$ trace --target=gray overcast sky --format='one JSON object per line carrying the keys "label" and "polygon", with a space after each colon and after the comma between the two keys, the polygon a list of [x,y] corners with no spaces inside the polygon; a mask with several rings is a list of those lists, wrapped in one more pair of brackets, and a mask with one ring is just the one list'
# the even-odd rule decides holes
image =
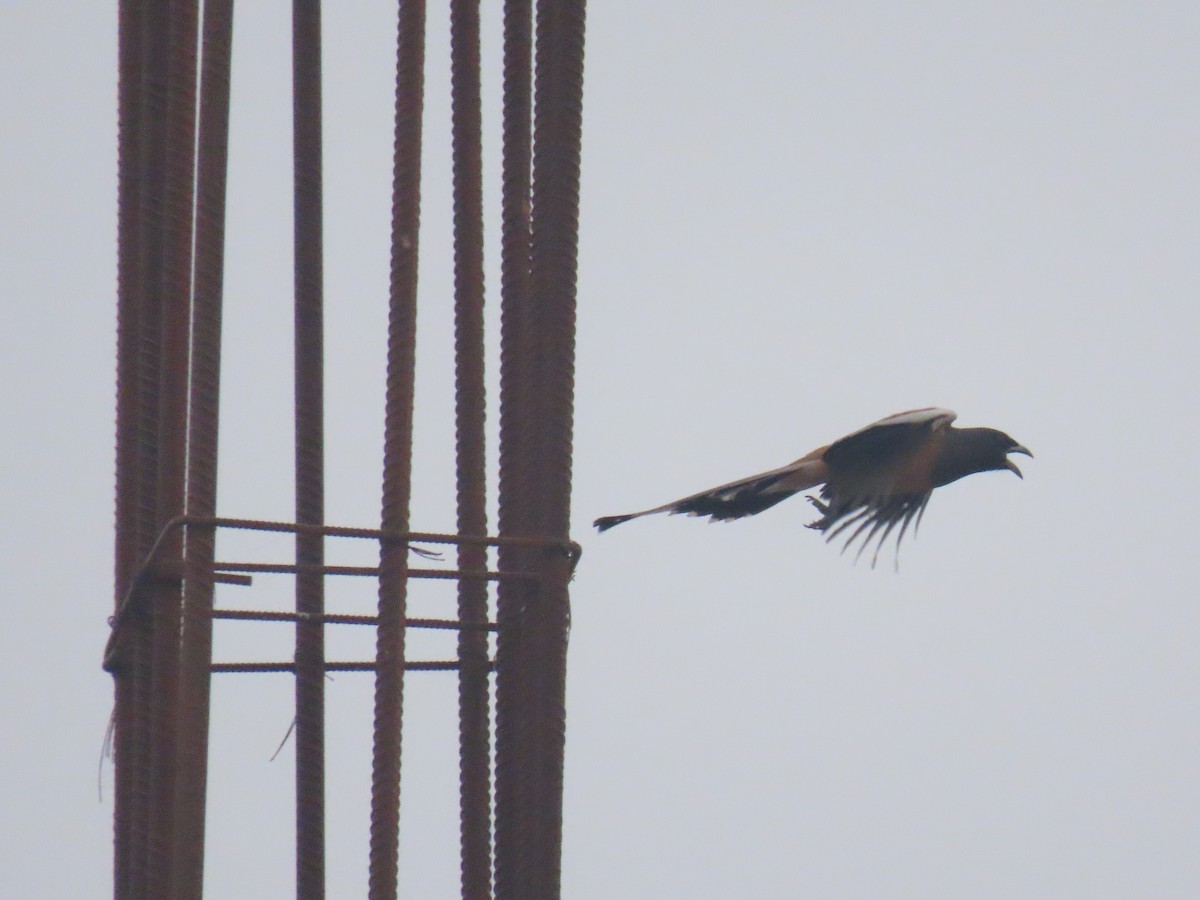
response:
{"label": "gray overcast sky", "polygon": [[[753,3],[606,2],[588,10],[573,531],[586,547],[573,589],[563,892],[567,898],[1200,897],[1200,609],[1196,592],[1198,183],[1200,9],[1193,3]],[[97,804],[96,765],[112,688],[99,666],[110,611],[115,269],[115,11],[106,4],[13,3],[0,10],[0,370],[5,386],[3,459],[9,620],[0,647],[3,806],[0,866],[10,896],[103,896],[110,880],[111,769]],[[220,507],[226,515],[291,517],[289,5],[241,2],[236,27]],[[395,9],[388,3],[327,3],[325,67],[329,520],[367,526],[378,519]],[[649,518],[597,538],[588,523],[774,466],[888,413],[929,404],[957,409],[961,423],[1000,426],[1035,451],[1024,481],[990,473],[939,491],[897,572],[854,565],[803,527],[813,514],[799,499],[737,524]],[[208,881],[212,897],[289,895],[292,751],[267,762],[289,721],[290,680],[264,675],[215,682]],[[437,3],[430,16],[414,525],[448,531],[453,523],[447,20]],[[401,869],[406,897],[454,897],[457,881],[454,679],[426,674],[409,682]],[[361,896],[365,887],[371,687],[367,676],[340,675],[330,684],[329,896]],[[486,10],[490,300],[497,297],[499,3]],[[218,658],[287,658],[286,630],[221,625]],[[264,578],[218,597],[228,606],[286,607],[289,584]],[[221,556],[283,559],[288,543],[227,540]],[[370,585],[330,585],[331,609],[370,611]],[[446,612],[451,591],[421,584],[413,593],[416,614]],[[336,634],[330,655],[366,658],[370,636]],[[421,637],[412,648],[426,659],[451,652],[448,639]],[[331,546],[331,561],[369,559],[366,548]]]}

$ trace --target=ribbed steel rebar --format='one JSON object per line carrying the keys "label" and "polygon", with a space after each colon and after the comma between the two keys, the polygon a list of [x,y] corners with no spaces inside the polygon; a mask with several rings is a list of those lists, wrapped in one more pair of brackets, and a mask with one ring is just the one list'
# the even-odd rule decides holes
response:
{"label": "ribbed steel rebar", "polygon": [[[530,535],[527,499],[528,442],[535,424],[529,401],[532,389],[529,292],[530,220],[530,177],[532,138],[532,0],[506,0],[504,7],[503,148],[501,297],[499,533],[505,537]],[[498,898],[521,900],[524,881],[522,830],[527,829],[529,803],[523,794],[529,787],[527,742],[529,711],[523,700],[528,667],[523,664],[522,612],[535,597],[536,585],[510,583],[499,585],[496,676],[495,847],[495,891]],[[529,551],[516,547],[499,548],[500,571],[528,571]]]}
{"label": "ribbed steel rebar", "polygon": [[[140,550],[152,544],[158,524],[157,487],[158,482],[161,333],[160,296],[162,275],[164,158],[166,142],[167,77],[169,20],[168,10],[150,3],[145,7],[140,38],[142,121],[138,166],[141,183],[140,288],[138,343],[135,351],[137,374],[137,482],[137,546]],[[148,609],[139,609],[132,635],[132,688],[135,719],[132,738],[135,743],[126,761],[134,770],[134,795],[130,798],[132,825],[129,897],[147,897],[156,791],[153,761],[155,752],[154,685],[155,676],[154,623]]]}
{"label": "ribbed steel rebar", "polygon": [[[532,200],[531,289],[534,304],[537,449],[529,456],[537,474],[530,484],[538,535],[566,537],[569,532],[573,419],[575,322],[585,0],[541,2],[537,7]],[[534,828],[531,835],[528,897],[553,899],[560,896],[561,866],[563,768],[565,745],[565,694],[566,654],[570,617],[567,586],[572,562],[552,553],[542,553],[539,568],[547,577],[524,623],[531,646],[530,700],[534,704],[533,761]]]}
{"label": "ribbed steel rebar", "polygon": [[574,341],[575,335],[585,7],[585,0],[556,0],[538,5],[532,211],[531,280],[538,334],[535,376],[540,389],[539,422],[541,427],[537,483],[540,488],[539,507],[543,535],[565,537],[569,533],[574,381]]}
{"label": "ribbed steel rebar", "polygon": [[[450,0],[454,195],[457,508],[459,534],[486,535],[483,223],[479,0]],[[466,628],[459,633],[460,810],[461,888],[463,900],[486,900],[491,897],[491,754],[489,700],[490,670],[487,631]],[[488,583],[478,579],[463,579],[458,583],[458,614],[461,622],[475,624],[487,623]],[[487,549],[480,545],[462,545],[457,553],[459,570],[482,571],[487,567]]]}
{"label": "ribbed steel rebar", "polygon": [[[155,381],[155,420],[146,424],[157,432],[153,507],[155,524],[163,523],[183,511],[188,341],[191,287],[196,91],[197,4],[192,0],[181,0],[170,7],[169,20],[160,26],[167,36],[162,49],[150,48],[151,60],[159,52],[167,57],[162,67],[152,61],[153,76],[147,98],[151,105],[150,120],[156,122],[161,110],[163,124],[154,126],[161,176],[151,179],[148,245],[157,251],[151,259],[146,284],[158,334],[156,367],[146,374]],[[150,711],[151,718],[150,755],[151,798],[146,861],[146,891],[152,897],[164,895],[170,888],[174,861],[173,834],[175,829],[176,725],[181,598],[179,583],[159,583],[149,591],[153,627]],[[183,556],[179,539],[165,551],[175,558]]]}
{"label": "ribbed steel rebar", "polygon": [[[297,522],[319,524],[324,522],[323,361],[323,295],[321,41],[321,12],[319,0],[293,0],[293,83],[295,278],[295,473]],[[297,897],[313,900],[323,897],[325,876],[324,633],[320,618],[300,618],[295,635],[296,760],[296,849]],[[296,578],[296,611],[304,616],[320,617],[324,611],[324,583],[320,570],[301,571]],[[298,533],[296,537],[296,565],[323,566],[325,542],[320,534]]]}
{"label": "ribbed steel rebar", "polygon": [[[218,424],[230,74],[232,35],[232,0],[206,0],[203,19],[196,171],[195,214],[195,252],[192,305],[187,442],[187,514],[199,517],[213,517],[216,505]],[[214,528],[196,525],[185,534],[183,628],[180,650],[178,710],[175,853],[175,896],[202,896],[203,879],[212,642]]]}
{"label": "ribbed steel rebar", "polygon": [[[402,531],[408,528],[410,495],[418,243],[424,68],[425,5],[421,0],[402,0],[398,15],[391,256],[382,517],[382,529]],[[408,544],[381,543],[379,605],[377,636],[369,878],[369,896],[374,900],[391,900],[397,893],[403,674],[405,663],[405,619]]]}
{"label": "ribbed steel rebar", "polygon": [[[184,511],[188,405],[187,401],[194,232],[195,149],[198,0],[180,0],[171,4],[167,106],[166,165],[163,207],[163,273],[159,300],[162,311],[157,514],[160,524]],[[180,766],[177,741],[180,726],[195,707],[186,696],[193,684],[181,684],[182,594],[178,583],[164,583],[152,591],[154,627],[154,697],[153,772],[155,795],[151,824],[148,894],[152,897],[165,896],[174,884],[176,897],[200,897],[203,847],[203,801],[181,809],[176,803],[176,779],[189,783],[194,773]],[[183,557],[182,535],[164,551],[171,558]],[[191,860],[191,872],[183,868],[191,855],[202,861]]]}
{"label": "ribbed steel rebar", "polygon": [[[114,591],[117,609],[126,595],[146,547],[140,547],[139,458],[138,422],[141,417],[139,382],[142,308],[144,304],[142,220],[143,204],[142,149],[145,120],[143,108],[143,34],[146,13],[140,0],[122,0],[119,6],[118,159],[118,261],[115,520]],[[143,832],[147,811],[138,804],[149,795],[138,783],[149,777],[146,768],[134,764],[145,740],[136,730],[143,719],[136,707],[134,641],[128,641],[124,667],[114,673],[115,708],[114,713],[114,898],[140,896],[135,870],[140,868],[140,852],[135,851],[134,831]]]}

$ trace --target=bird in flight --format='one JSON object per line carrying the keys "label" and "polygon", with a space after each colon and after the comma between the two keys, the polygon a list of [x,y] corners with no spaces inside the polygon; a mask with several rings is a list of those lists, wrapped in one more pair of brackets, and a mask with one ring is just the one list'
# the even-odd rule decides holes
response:
{"label": "bird in flight", "polygon": [[891,415],[830,444],[818,448],[788,465],[713,488],[657,507],[629,514],[601,517],[593,523],[600,532],[640,516],[662,513],[708,516],[713,521],[725,521],[757,514],[799,492],[820,487],[819,496],[807,496],[821,516],[807,527],[819,530],[829,542],[845,535],[844,550],[859,541],[858,559],[874,540],[873,566],[885,541],[897,527],[896,550],[911,524],[916,530],[933,490],[980,471],[1007,470],[1024,477],[1008,454],[1033,454],[1004,432],[990,428],[953,428],[956,412],[940,408],[924,408]]}

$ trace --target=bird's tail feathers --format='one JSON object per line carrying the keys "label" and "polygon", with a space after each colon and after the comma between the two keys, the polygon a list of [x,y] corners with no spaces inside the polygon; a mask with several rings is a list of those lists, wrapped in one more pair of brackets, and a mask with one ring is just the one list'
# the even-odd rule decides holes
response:
{"label": "bird's tail feathers", "polygon": [[658,507],[630,514],[602,517],[594,521],[595,527],[601,532],[634,518],[657,513],[684,514],[692,516],[707,516],[713,521],[725,521],[757,514],[799,492],[824,483],[827,473],[824,463],[818,458],[805,458],[783,467],[719,486]]}
{"label": "bird's tail feathers", "polygon": [[594,522],[594,527],[601,533],[615,526],[623,523],[637,517],[643,513],[635,513],[631,514],[609,516],[597,518]]}

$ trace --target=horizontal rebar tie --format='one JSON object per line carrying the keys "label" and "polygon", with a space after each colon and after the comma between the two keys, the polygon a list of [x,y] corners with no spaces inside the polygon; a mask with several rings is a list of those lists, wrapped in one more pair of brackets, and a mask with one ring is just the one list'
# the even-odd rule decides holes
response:
{"label": "horizontal rebar tie", "polygon": [[[423,557],[439,559],[441,555],[414,545],[419,544],[442,544],[459,546],[540,549],[556,549],[571,561],[572,569],[578,562],[582,550],[575,541],[529,537],[502,537],[387,530],[276,521],[181,515],[170,520],[163,526],[146,557],[132,576],[127,590],[110,622],[112,629],[105,649],[103,667],[112,673],[118,670],[118,640],[124,624],[138,602],[145,602],[140,595],[146,584],[164,580],[182,581],[184,573],[183,561],[162,561],[157,558],[170,535],[183,528],[245,530],[375,540],[382,544],[406,544],[411,552]],[[279,574],[319,574],[376,577],[380,576],[380,567],[230,562],[213,562],[209,572],[215,582],[251,586],[250,573]],[[467,581],[522,581],[538,584],[543,576],[530,571],[503,572],[488,570],[431,569],[409,568],[407,578]],[[408,627],[456,629],[460,631],[495,630],[495,623],[464,624],[450,620],[412,619],[405,622]],[[213,618],[300,622],[314,620],[301,618],[295,613],[227,613],[214,611]],[[358,624],[379,625],[375,617],[326,615],[320,621],[331,624]]]}
{"label": "horizontal rebar tie", "polygon": [[[295,673],[295,664],[288,662],[251,662],[249,663],[213,663],[211,669],[212,673]],[[405,671],[457,671],[460,667],[459,661],[409,661],[404,664]],[[346,662],[327,662],[324,666],[325,672],[375,672],[376,663],[366,661],[360,662],[348,661]],[[487,671],[494,671],[494,661],[487,660]]]}
{"label": "horizontal rebar tie", "polygon": [[[277,574],[322,574],[334,576],[377,577],[380,573],[379,566],[365,566],[271,563],[227,562],[217,561],[212,566],[216,580],[231,583],[249,585],[250,579],[232,573]],[[534,581],[540,576],[531,572],[501,572],[490,570],[476,570],[408,568],[408,576],[413,579],[470,580],[496,581],[517,580]],[[172,579],[181,578],[183,573],[183,561],[165,561],[157,564],[148,574],[151,578]]]}
{"label": "horizontal rebar tie", "polygon": [[[300,621],[330,624],[376,625],[378,621],[377,616],[369,615],[337,614],[309,615],[300,613],[250,610],[213,610],[213,617],[217,619],[252,621],[296,622]],[[405,627],[418,628],[472,631],[495,631],[497,627],[494,622],[478,623],[465,623],[451,619],[417,618],[406,618]]]}

